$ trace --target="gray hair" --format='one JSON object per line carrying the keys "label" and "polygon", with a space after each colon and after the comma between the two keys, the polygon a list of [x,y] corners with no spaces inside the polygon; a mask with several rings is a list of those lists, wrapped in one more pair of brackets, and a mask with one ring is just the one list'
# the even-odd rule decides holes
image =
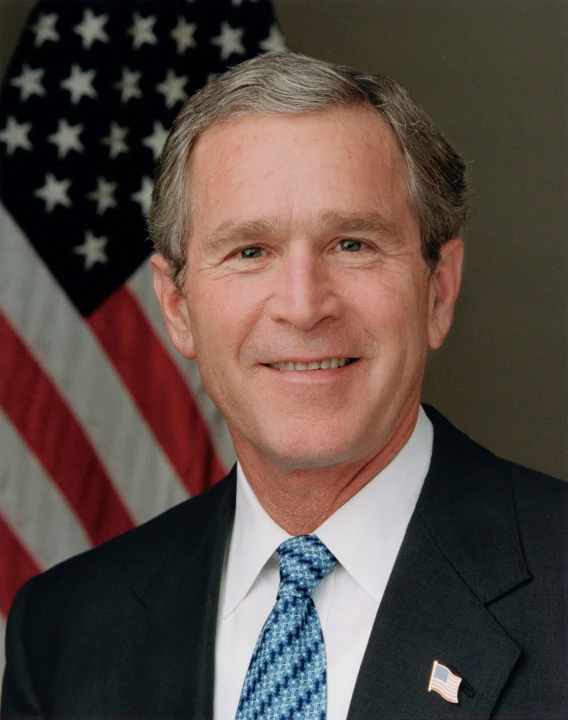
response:
{"label": "gray hair", "polygon": [[253,115],[290,115],[345,107],[366,106],[373,108],[387,123],[398,140],[407,165],[408,201],[420,224],[423,256],[430,275],[439,261],[441,244],[458,234],[467,217],[467,191],[464,161],[445,139],[426,114],[396,81],[380,75],[370,75],[298,54],[274,52],[260,55],[216,76],[186,102],[175,120],[157,165],[148,222],[150,235],[156,248],[170,262],[172,279],[182,291],[190,230],[191,206],[188,168],[192,151],[199,137],[207,130],[237,118]]}

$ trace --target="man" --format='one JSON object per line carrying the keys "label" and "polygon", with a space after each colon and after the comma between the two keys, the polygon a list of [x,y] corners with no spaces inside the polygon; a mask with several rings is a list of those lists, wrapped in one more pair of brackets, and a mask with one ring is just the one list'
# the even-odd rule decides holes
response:
{"label": "man", "polygon": [[465,219],[464,163],[398,84],[288,53],[258,57],[219,76],[184,106],[166,143],[155,182],[150,228],[158,253],[152,258],[156,289],[172,341],[185,358],[196,358],[207,390],[226,418],[240,463],[220,485],[138,529],[30,581],[19,594],[9,620],[2,717],[227,718],[559,718],[568,716],[565,526],[568,494],[563,483],[501,460],[468,439],[431,408],[420,408],[420,394],[428,348],[439,348],[449,330],[461,279],[463,244],[457,235]]}

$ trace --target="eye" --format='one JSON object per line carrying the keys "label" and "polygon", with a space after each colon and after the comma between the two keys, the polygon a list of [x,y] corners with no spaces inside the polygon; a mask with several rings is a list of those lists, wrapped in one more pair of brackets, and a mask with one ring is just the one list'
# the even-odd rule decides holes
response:
{"label": "eye", "polygon": [[245,259],[252,259],[261,257],[262,253],[261,248],[255,247],[249,247],[240,251],[240,256]]}
{"label": "eye", "polygon": [[362,249],[363,245],[362,241],[347,239],[340,241],[339,245],[341,249],[346,252],[358,252]]}

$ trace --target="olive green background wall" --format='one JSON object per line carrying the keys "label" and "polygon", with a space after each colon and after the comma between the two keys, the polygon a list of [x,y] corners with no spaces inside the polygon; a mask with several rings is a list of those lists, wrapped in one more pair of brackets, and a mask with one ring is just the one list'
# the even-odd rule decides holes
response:
{"label": "olive green background wall", "polygon": [[[430,358],[423,399],[433,404],[470,435],[504,457],[568,480],[568,0],[275,0],[276,13],[290,48],[322,59],[349,64],[361,70],[390,74],[409,89],[468,160],[474,194],[471,218],[465,233],[467,252],[464,284],[453,329],[444,347]],[[4,69],[32,0],[0,0],[0,72]]]}

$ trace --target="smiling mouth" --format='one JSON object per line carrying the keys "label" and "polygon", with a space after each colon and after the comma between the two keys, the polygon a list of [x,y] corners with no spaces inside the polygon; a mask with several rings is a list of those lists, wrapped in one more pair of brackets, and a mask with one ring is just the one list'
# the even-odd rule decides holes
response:
{"label": "smiling mouth", "polygon": [[343,367],[356,361],[357,358],[334,357],[321,360],[322,361],[300,362],[287,361],[267,364],[266,366],[281,371],[307,371],[331,369],[337,369]]}

